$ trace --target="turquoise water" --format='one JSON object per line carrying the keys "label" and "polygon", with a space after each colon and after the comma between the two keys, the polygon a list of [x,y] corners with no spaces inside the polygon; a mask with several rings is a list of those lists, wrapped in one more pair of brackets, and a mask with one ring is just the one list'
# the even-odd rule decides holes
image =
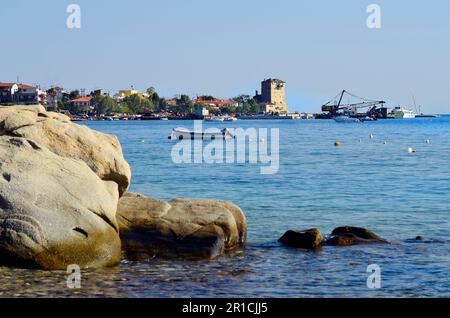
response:
{"label": "turquoise water", "polygon": [[[88,122],[88,126],[97,130],[118,135],[133,172],[132,191],[168,200],[176,197],[209,198],[231,200],[243,208],[249,222],[248,247],[212,261],[193,262],[153,260],[146,262],[131,262],[124,260],[118,268],[84,273],[83,288],[75,292],[64,289],[65,273],[33,272],[9,269],[3,277],[19,276],[34,288],[25,288],[9,283],[10,288],[0,287],[0,294],[76,296],[173,297],[344,297],[450,297],[450,117],[436,119],[390,120],[359,124],[339,124],[329,120],[267,121],[240,121],[233,123],[204,123],[204,127],[280,128],[280,171],[274,175],[261,175],[259,164],[174,164],[171,158],[173,143],[167,139],[173,127],[193,128],[193,121],[177,121]],[[334,228],[343,225],[367,227],[393,243],[389,245],[358,246],[343,248],[326,247],[320,252],[310,252],[282,247],[276,241],[286,230],[317,227],[326,235]],[[367,267],[370,263],[381,266],[381,289],[372,290],[367,287]],[[422,242],[412,240],[419,234],[427,239]],[[409,154],[408,147],[417,148],[417,153]],[[335,141],[341,141],[342,147],[334,147]],[[0,286],[6,286],[4,281],[0,277]]]}

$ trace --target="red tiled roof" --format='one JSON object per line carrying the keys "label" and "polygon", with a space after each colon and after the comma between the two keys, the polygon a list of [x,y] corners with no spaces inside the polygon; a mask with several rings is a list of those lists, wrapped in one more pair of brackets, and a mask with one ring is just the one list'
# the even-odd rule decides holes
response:
{"label": "red tiled roof", "polygon": [[72,103],[81,102],[89,102],[94,98],[90,96],[88,97],[82,97],[77,99],[71,100]]}
{"label": "red tiled roof", "polygon": [[20,84],[19,86],[18,84],[19,89],[36,89],[36,87],[24,84]]}
{"label": "red tiled roof", "polygon": [[212,104],[219,105],[223,105],[234,104],[238,103],[238,102],[231,100],[223,100],[219,99],[209,100],[204,100],[198,99],[193,101],[194,103],[211,105]]}
{"label": "red tiled roof", "polygon": [[0,87],[11,87],[15,85],[15,83],[0,83]]}
{"label": "red tiled roof", "polygon": [[177,101],[176,99],[166,99],[166,103],[169,105],[173,106],[176,105]]}

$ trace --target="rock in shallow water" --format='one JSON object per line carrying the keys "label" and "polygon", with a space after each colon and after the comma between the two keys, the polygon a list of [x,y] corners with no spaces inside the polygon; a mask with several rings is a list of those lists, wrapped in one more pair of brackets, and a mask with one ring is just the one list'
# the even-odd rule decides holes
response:
{"label": "rock in shallow water", "polygon": [[278,241],[288,246],[292,247],[308,249],[316,249],[320,247],[324,241],[323,237],[318,229],[308,229],[310,230],[299,231],[295,231],[291,230],[286,232]]}
{"label": "rock in shallow water", "polygon": [[336,246],[349,246],[361,244],[382,243],[389,243],[371,231],[364,228],[354,227],[346,227],[341,227],[337,228],[332,231],[331,236],[326,242],[327,245]]}
{"label": "rock in shallow water", "polygon": [[120,199],[117,214],[117,219],[119,224],[123,246],[129,258],[136,259],[159,257],[170,258],[209,259],[217,257],[226,251],[245,244],[247,228],[247,221],[241,209],[232,203],[223,201],[178,199],[167,202],[162,201],[134,193],[128,193]]}
{"label": "rock in shallow water", "polygon": [[48,269],[64,269],[70,264],[77,264],[81,267],[109,265],[120,261],[121,245],[115,216],[119,195],[127,189],[130,181],[130,169],[123,157],[117,138],[92,131],[88,128],[72,124],[66,116],[54,113],[47,113],[39,106],[27,106],[25,107],[0,107],[0,264],[19,266],[30,266]]}

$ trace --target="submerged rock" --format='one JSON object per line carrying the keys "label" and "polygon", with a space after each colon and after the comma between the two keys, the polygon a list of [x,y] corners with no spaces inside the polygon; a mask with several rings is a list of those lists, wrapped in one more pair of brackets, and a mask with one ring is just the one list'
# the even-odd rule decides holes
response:
{"label": "submerged rock", "polygon": [[247,224],[245,216],[240,208],[230,202],[205,200],[176,199],[169,202],[162,201],[134,193],[128,193],[120,199],[117,214],[117,218],[120,229],[123,248],[126,252],[129,258],[136,259],[159,257],[168,258],[178,258],[209,259],[214,258],[231,249],[244,245],[246,240]]}
{"label": "submerged rock", "polygon": [[130,169],[124,158],[117,138],[92,131],[88,128],[71,123],[67,116],[55,113],[45,112],[41,106],[24,106],[22,107],[0,107],[0,264],[37,267],[47,269],[64,269],[71,264],[76,264],[81,267],[110,265],[119,262],[121,251],[121,246],[115,214],[119,197],[128,187],[130,180]]}
{"label": "submerged rock", "polygon": [[374,233],[364,228],[352,227],[340,227],[333,230],[330,238],[326,242],[327,245],[338,246],[348,246],[360,244],[383,243],[388,243],[387,241],[378,236]]}
{"label": "submerged rock", "polygon": [[308,249],[316,249],[320,247],[324,241],[324,239],[322,235],[318,229],[308,229],[310,230],[298,231],[290,230],[285,233],[278,241],[288,246],[292,247]]}

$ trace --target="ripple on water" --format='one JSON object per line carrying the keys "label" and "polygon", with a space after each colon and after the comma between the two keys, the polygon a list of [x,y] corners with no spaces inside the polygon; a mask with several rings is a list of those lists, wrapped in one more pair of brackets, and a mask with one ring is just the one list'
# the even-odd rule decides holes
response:
{"label": "ripple on water", "polygon": [[[172,143],[166,139],[174,126],[192,127],[192,122],[88,122],[92,128],[119,136],[133,172],[133,184],[131,190],[167,200],[178,197],[230,199],[243,208],[249,220],[248,247],[213,261],[192,262],[153,260],[146,262],[123,261],[117,268],[82,271],[82,289],[73,291],[66,287],[67,273],[0,268],[0,297],[233,297],[369,297],[450,296],[450,250],[449,246],[450,210],[450,119],[445,117],[437,120],[385,121],[359,125],[339,125],[331,121],[240,121],[232,125],[242,127],[272,127],[280,129],[280,172],[273,176],[261,176],[258,165],[235,164],[225,165],[176,165],[170,158]],[[326,247],[319,254],[281,247],[276,241],[287,229],[319,227],[325,235],[341,224],[368,227],[394,244],[337,248]],[[382,271],[382,289],[370,291],[366,285],[368,264],[378,264]],[[406,241],[419,235],[436,241],[424,242]],[[407,154],[407,147],[415,147],[418,151],[415,155]],[[337,139],[343,144],[338,150],[333,146]]]}

